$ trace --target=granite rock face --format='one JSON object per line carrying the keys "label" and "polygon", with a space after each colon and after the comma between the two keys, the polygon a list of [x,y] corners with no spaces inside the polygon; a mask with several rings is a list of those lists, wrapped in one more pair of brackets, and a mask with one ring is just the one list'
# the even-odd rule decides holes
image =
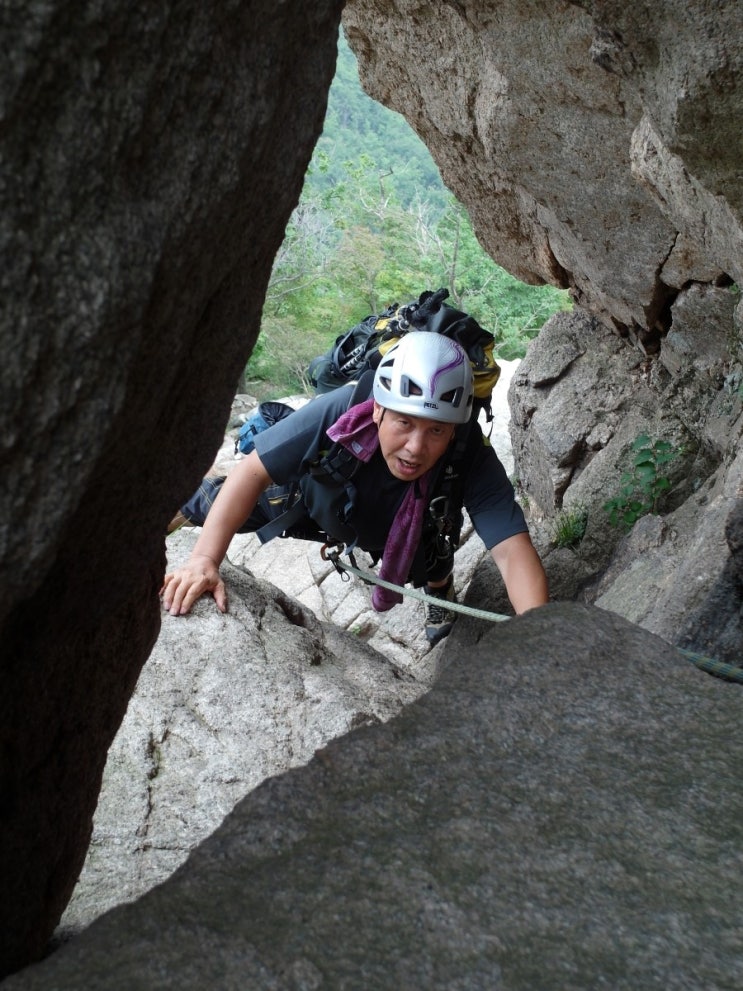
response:
{"label": "granite rock face", "polygon": [[[559,599],[583,599],[611,610],[678,645],[705,653],[725,663],[743,665],[743,589],[738,572],[736,535],[743,498],[743,395],[730,372],[738,341],[730,332],[735,301],[729,289],[690,290],[679,296],[680,329],[663,340],[659,357],[650,363],[641,353],[579,312],[557,315],[546,324],[513,378],[509,391],[512,413],[511,428],[516,473],[535,510],[540,509],[545,518],[534,526],[549,577],[552,595]],[[632,475],[638,437],[669,445],[670,460],[650,473],[667,484],[653,508],[630,527],[611,524],[606,502],[622,495],[622,479]],[[581,510],[586,518],[585,534],[578,546],[566,551],[548,540],[563,515]],[[699,296],[716,296],[719,320],[699,316]],[[688,347],[689,339],[704,341],[704,347]],[[633,500],[643,495],[635,486]]]}
{"label": "granite rock face", "polygon": [[343,14],[344,26],[360,64],[362,80],[370,95],[403,114],[429,147],[448,185],[468,208],[479,237],[495,260],[525,281],[545,281],[571,287],[577,300],[604,323],[652,348],[671,322],[670,308],[679,289],[692,281],[712,282],[723,274],[741,285],[743,250],[743,207],[740,184],[743,52],[736,40],[743,25],[741,6],[704,0],[630,4],[598,0],[546,4],[537,0],[505,0],[427,5],[411,0],[349,0]]}
{"label": "granite rock face", "polygon": [[[109,751],[88,858],[54,940],[67,939],[114,905],[132,900],[168,877],[221,822],[237,802],[267,778],[309,761],[317,749],[359,726],[387,721],[426,691],[426,682],[332,624],[321,623],[311,610],[273,586],[227,564],[224,568],[231,606],[226,614],[219,613],[210,597],[201,600],[187,618],[164,615],[159,638],[142,672],[122,724]],[[197,537],[191,529],[168,537],[169,568],[186,559]]]}

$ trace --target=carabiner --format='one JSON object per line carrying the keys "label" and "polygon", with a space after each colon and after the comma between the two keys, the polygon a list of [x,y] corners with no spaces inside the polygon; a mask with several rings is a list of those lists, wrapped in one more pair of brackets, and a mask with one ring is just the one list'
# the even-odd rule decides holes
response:
{"label": "carabiner", "polygon": [[349,582],[351,577],[342,565],[339,559],[345,545],[341,543],[331,544],[327,543],[322,546],[320,551],[321,557],[324,561],[329,561],[341,577],[343,581]]}

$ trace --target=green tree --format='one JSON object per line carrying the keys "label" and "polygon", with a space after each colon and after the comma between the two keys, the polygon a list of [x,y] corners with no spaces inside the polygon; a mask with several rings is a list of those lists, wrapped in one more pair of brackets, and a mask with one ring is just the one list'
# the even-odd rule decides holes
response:
{"label": "green tree", "polygon": [[335,338],[366,315],[414,298],[424,289],[448,288],[451,304],[470,313],[496,337],[498,355],[505,359],[522,357],[529,342],[552,312],[571,307],[567,294],[550,286],[526,286],[495,264],[478,243],[466,211],[444,187],[429,152],[401,116],[372,101],[361,89],[354,56],[341,36],[336,76],[330,91],[325,125],[306,177],[303,192],[276,257],[264,307],[259,342],[245,372],[251,389],[260,398],[302,388],[301,372],[313,357],[330,347]]}

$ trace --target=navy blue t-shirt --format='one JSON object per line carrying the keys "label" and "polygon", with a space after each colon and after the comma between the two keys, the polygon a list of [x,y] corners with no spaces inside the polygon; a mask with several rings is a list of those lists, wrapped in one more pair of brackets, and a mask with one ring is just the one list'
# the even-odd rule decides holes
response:
{"label": "navy blue t-shirt", "polygon": [[[310,465],[333,445],[325,432],[347,409],[353,393],[353,384],[316,397],[288,417],[255,436],[256,451],[273,482],[279,484],[298,481],[307,474]],[[488,549],[511,536],[528,530],[522,511],[515,499],[513,488],[499,459],[478,425],[474,423],[475,438],[467,448],[472,457],[465,466],[464,505],[478,534]],[[396,512],[410,483],[396,479],[389,471],[379,450],[368,463],[361,463],[352,479],[357,493],[354,513],[350,521],[357,535],[359,547],[380,555]]]}

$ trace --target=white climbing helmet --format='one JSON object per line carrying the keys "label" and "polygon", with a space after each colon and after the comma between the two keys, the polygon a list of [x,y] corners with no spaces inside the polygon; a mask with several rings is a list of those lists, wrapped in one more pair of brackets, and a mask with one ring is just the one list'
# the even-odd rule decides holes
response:
{"label": "white climbing helmet", "polygon": [[462,424],[469,420],[472,409],[474,389],[472,368],[468,356],[461,346],[446,336],[434,332],[410,331],[384,355],[376,369],[373,388],[373,397],[380,406],[398,412],[449,423]]}

